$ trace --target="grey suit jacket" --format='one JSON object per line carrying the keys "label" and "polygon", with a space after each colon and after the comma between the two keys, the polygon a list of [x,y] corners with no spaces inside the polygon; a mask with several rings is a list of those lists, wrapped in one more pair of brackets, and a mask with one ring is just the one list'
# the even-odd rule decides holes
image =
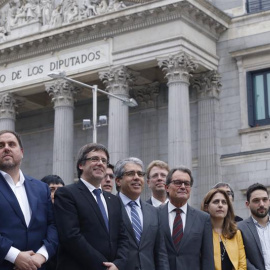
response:
{"label": "grey suit jacket", "polygon": [[241,231],[244,244],[246,253],[247,263],[247,269],[250,270],[264,270],[265,268],[262,249],[259,237],[254,223],[251,217],[249,217],[249,218],[245,220],[238,223],[237,224],[239,230]]}
{"label": "grey suit jacket", "polygon": [[123,219],[128,236],[130,245],[129,250],[129,255],[127,263],[127,270],[170,270],[166,250],[164,243],[164,238],[160,231],[160,227],[158,215],[158,210],[150,204],[141,201],[141,204],[143,216],[143,230],[139,246],[138,246],[133,229],[131,222],[125,208],[122,203],[122,211]]}
{"label": "grey suit jacket", "polygon": [[163,231],[170,265],[170,270],[202,270],[214,270],[213,243],[211,222],[210,217],[207,213],[197,210],[187,205],[187,214],[185,227],[183,237],[180,244],[180,248],[178,252],[176,250],[173,242],[169,225],[168,210],[168,204],[159,207],[159,213],[161,224],[161,230]]}

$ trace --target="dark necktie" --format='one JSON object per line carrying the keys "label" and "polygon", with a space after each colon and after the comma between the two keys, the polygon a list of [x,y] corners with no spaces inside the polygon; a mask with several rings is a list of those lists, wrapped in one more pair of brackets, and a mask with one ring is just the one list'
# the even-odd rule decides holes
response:
{"label": "dark necktie", "polygon": [[142,232],[142,228],[140,219],[138,213],[136,209],[136,203],[135,201],[131,201],[127,204],[130,206],[131,210],[131,217],[133,229],[135,234],[138,245],[140,242],[140,240]]}
{"label": "dark necktie", "polygon": [[96,189],[94,190],[93,191],[94,195],[95,194],[97,201],[97,203],[99,207],[101,212],[106,226],[108,231],[109,231],[109,227],[108,220],[106,213],[105,208],[101,199],[101,189]]}
{"label": "dark necktie", "polygon": [[176,214],[173,225],[173,230],[172,237],[176,250],[179,251],[180,243],[181,240],[183,236],[183,226],[182,219],[180,214],[182,211],[181,209],[177,208],[173,211],[176,211]]}

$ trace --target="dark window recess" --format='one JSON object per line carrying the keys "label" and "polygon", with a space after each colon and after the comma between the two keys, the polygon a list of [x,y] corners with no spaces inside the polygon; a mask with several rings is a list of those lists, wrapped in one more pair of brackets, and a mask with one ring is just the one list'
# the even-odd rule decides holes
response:
{"label": "dark window recess", "polygon": [[266,10],[270,10],[270,0],[246,0],[246,7],[247,13],[254,13]]}
{"label": "dark window recess", "polygon": [[254,72],[247,72],[247,84],[248,106],[248,112],[249,124],[251,127],[258,126],[266,125],[270,124],[270,69],[265,69],[267,70],[262,70]]}

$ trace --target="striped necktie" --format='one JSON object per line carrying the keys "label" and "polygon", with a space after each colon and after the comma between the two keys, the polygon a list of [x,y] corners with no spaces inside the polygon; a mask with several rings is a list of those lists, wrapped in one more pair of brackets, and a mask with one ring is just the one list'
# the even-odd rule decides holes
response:
{"label": "striped necktie", "polygon": [[136,203],[135,201],[131,201],[127,204],[130,206],[131,210],[131,219],[133,228],[136,238],[138,245],[140,242],[140,240],[142,232],[142,228],[140,219],[138,213],[136,209]]}
{"label": "striped necktie", "polygon": [[173,230],[172,237],[176,250],[179,251],[180,243],[183,236],[183,226],[182,219],[180,213],[181,215],[182,210],[178,208],[177,208],[173,211],[176,211],[176,214],[173,225]]}

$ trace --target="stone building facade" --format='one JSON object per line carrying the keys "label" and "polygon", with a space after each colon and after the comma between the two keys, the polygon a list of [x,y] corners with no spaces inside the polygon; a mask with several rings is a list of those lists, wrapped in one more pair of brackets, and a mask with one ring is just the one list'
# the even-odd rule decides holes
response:
{"label": "stone building facade", "polygon": [[[195,177],[191,203],[198,208],[204,195],[215,183],[222,181],[230,183],[235,191],[235,206],[237,214],[246,218],[249,214],[244,205],[246,187],[255,182],[260,182],[269,187],[270,183],[270,96],[270,58],[269,53],[270,7],[260,5],[261,0],[239,0],[233,1],[211,0],[131,0],[127,1],[111,0],[44,0],[10,1],[0,0],[1,15],[0,24],[0,128],[16,130],[23,136],[25,152],[23,170],[37,179],[51,173],[60,175],[66,183],[71,183],[77,178],[75,164],[77,151],[84,144],[93,140],[92,130],[82,130],[82,119],[92,118],[92,92],[90,88],[81,87],[64,80],[53,80],[47,74],[64,69],[68,77],[99,88],[123,98],[134,98],[138,103],[138,107],[130,108],[117,99],[99,93],[97,105],[98,115],[107,115],[109,124],[97,128],[97,141],[107,146],[110,152],[112,163],[127,156],[138,156],[146,165],[154,159],[164,160],[172,167],[182,164],[192,167]],[[143,199],[150,197],[149,189],[145,188]]]}

